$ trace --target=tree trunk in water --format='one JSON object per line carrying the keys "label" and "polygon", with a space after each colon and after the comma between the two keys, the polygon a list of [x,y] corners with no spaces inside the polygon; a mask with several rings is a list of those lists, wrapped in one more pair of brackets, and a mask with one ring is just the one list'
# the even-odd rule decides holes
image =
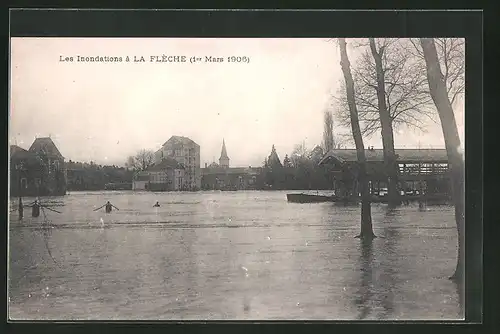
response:
{"label": "tree trunk in water", "polygon": [[458,235],[458,254],[455,272],[451,278],[462,281],[464,277],[464,258],[465,252],[464,245],[465,241],[464,230],[465,219],[464,214],[465,197],[464,178],[465,174],[464,167],[464,162],[460,150],[460,139],[455,119],[454,112],[448,97],[446,88],[440,67],[434,40],[427,38],[420,38],[426,64],[430,93],[438,111],[440,119],[446,147],[450,170],[452,183],[452,196],[455,206],[455,216]]}
{"label": "tree trunk in water", "polygon": [[361,190],[361,231],[358,237],[364,239],[373,239],[375,236],[373,232],[370,197],[368,186],[368,180],[366,170],[366,159],[364,145],[360,128],[357,107],[356,108],[355,97],[354,82],[351,74],[350,65],[346,49],[346,43],[344,38],[338,38],[341,54],[341,65],[346,84],[346,89],[350,115],[353,138],[356,146],[358,165],[359,165],[358,178]]}
{"label": "tree trunk in water", "polygon": [[375,62],[377,82],[377,92],[378,108],[380,117],[385,167],[388,179],[388,197],[390,206],[395,206],[400,204],[399,194],[397,185],[398,183],[398,167],[395,153],[392,120],[386,104],[385,95],[385,77],[382,62],[382,58],[384,50],[383,46],[379,51],[377,51],[374,38],[369,38],[371,52]]}

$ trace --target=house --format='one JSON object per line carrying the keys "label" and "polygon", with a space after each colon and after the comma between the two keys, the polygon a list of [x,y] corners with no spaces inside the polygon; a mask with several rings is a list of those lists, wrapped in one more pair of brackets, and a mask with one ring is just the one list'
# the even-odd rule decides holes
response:
{"label": "house", "polygon": [[179,136],[173,136],[167,140],[157,152],[155,152],[155,162],[160,163],[163,159],[170,158],[175,160],[180,164],[184,166],[184,183],[182,186],[183,189],[192,190],[199,190],[201,187],[201,178],[200,155],[200,146],[191,139],[187,137]]}
{"label": "house", "polygon": [[10,145],[10,196],[32,196],[38,192],[37,186],[39,186],[42,175],[42,171],[43,169],[41,163],[34,154],[16,145]]}
{"label": "house", "polygon": [[150,179],[149,173],[146,171],[139,171],[134,175],[132,183],[132,190],[137,191],[142,191],[147,190]]}
{"label": "house", "polygon": [[168,157],[151,166],[144,171],[139,171],[134,177],[132,187],[133,190],[164,191],[178,191],[183,190],[184,185],[185,169],[183,165],[179,163],[174,159]]}
{"label": "house", "polygon": [[61,196],[66,194],[66,171],[64,158],[50,137],[36,138],[28,151],[16,145],[10,146],[10,184],[11,196]]}

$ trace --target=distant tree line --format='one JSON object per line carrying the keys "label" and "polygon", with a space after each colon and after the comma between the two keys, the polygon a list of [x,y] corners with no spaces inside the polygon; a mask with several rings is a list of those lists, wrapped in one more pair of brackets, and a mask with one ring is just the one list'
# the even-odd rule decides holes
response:
{"label": "distant tree line", "polygon": [[121,184],[128,183],[132,183],[133,171],[127,168],[114,165],[105,165],[95,164],[92,160],[90,163],[82,162],[75,162],[70,160],[66,163],[67,177],[67,188],[69,191],[94,190],[105,190],[107,184],[116,183]]}
{"label": "distant tree line", "polygon": [[282,163],[273,144],[270,155],[265,159],[262,170],[264,182],[264,189],[275,190],[324,190],[332,188],[332,183],[326,166],[319,166],[319,161],[324,157],[324,149],[318,146],[311,150],[306,147],[305,142],[296,146],[289,157],[287,153],[284,158]]}

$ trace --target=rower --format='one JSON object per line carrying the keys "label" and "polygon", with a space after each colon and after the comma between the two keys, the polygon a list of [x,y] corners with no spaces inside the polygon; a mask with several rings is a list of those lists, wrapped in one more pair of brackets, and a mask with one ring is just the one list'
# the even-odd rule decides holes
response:
{"label": "rower", "polygon": [[105,206],[105,212],[107,213],[111,213],[113,205],[112,207],[112,205],[108,200]]}
{"label": "rower", "polygon": [[118,210],[119,210],[118,208],[113,205],[108,201],[104,204],[104,205],[98,208],[93,210],[93,211],[97,211],[104,207],[105,207],[105,212],[107,213],[111,213],[112,209],[114,208]]}
{"label": "rower", "polygon": [[22,220],[23,218],[24,207],[23,206],[22,200],[20,197],[19,199],[18,211],[19,215],[19,220]]}
{"label": "rower", "polygon": [[158,201],[157,201],[155,205],[152,207],[160,207],[160,205]]}
{"label": "rower", "polygon": [[40,213],[40,203],[39,205],[38,200],[35,200],[35,201],[32,206],[32,217],[39,217]]}

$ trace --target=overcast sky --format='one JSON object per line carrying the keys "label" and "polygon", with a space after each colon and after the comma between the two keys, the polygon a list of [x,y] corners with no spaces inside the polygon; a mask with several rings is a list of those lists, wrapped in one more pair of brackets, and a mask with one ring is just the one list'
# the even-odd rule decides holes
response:
{"label": "overcast sky", "polygon": [[[11,43],[11,100],[9,136],[11,143],[28,149],[36,136],[51,136],[65,158],[78,161],[93,161],[104,164],[123,164],[128,156],[142,148],[156,150],[172,135],[188,136],[200,145],[202,165],[219,159],[223,137],[225,139],[231,166],[261,165],[274,144],[281,158],[290,153],[295,145],[303,141],[310,147],[321,143],[323,130],[323,112],[331,103],[331,94],[336,93],[342,76],[337,44],[325,39],[196,39],[12,38]],[[444,147],[440,125],[430,123],[426,134],[406,130],[395,136],[396,147]],[[251,60],[249,64],[217,63],[150,63],[149,56],[171,55],[206,57],[248,56]],[[146,63],[96,63],[75,62],[77,56],[98,56],[145,57]],[[364,144],[381,147],[381,136],[374,136]],[[463,130],[463,108],[459,108],[457,121]],[[60,56],[74,57],[74,62],[60,62]]]}

